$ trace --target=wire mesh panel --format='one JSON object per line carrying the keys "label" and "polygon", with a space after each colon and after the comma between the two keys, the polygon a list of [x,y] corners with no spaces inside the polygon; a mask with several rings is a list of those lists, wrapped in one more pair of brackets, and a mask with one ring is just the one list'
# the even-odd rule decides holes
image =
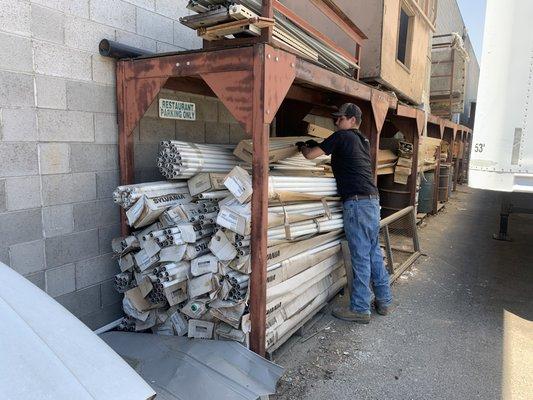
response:
{"label": "wire mesh panel", "polygon": [[407,268],[413,263],[420,254],[416,225],[416,220],[414,207],[410,206],[382,220],[380,224],[380,241],[384,255],[385,264],[391,276],[391,281],[395,280]]}

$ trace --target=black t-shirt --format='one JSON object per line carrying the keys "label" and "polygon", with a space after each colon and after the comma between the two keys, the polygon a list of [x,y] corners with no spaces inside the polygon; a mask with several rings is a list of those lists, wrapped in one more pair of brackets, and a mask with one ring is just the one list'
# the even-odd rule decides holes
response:
{"label": "black t-shirt", "polygon": [[357,130],[339,130],[323,141],[319,146],[327,155],[331,155],[331,159],[332,169],[336,180],[338,193],[344,199],[354,195],[371,195],[378,194],[378,190],[373,181],[372,167],[370,157],[370,142]]}

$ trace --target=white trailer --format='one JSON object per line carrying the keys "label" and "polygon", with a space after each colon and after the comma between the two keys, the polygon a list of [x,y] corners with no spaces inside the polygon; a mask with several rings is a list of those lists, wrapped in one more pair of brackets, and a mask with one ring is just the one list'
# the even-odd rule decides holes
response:
{"label": "white trailer", "polygon": [[470,187],[510,193],[526,193],[530,195],[512,195],[502,196],[502,207],[500,233],[494,238],[507,240],[507,221],[510,213],[529,213],[533,199],[533,109],[533,36],[531,32],[531,23],[533,16],[533,0],[488,0],[487,4],[477,106],[470,160],[468,182]]}

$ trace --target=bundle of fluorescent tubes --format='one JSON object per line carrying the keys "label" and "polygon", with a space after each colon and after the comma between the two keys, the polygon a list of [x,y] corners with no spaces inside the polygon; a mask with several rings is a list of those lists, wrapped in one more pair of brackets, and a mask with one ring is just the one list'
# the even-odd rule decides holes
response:
{"label": "bundle of fluorescent tubes", "polygon": [[[250,172],[237,166],[243,161],[233,155],[232,148],[173,141],[161,143],[159,163],[180,164],[180,176],[189,180],[145,183],[118,187],[114,194],[115,201],[127,210],[129,224],[134,229],[130,236],[119,238],[113,241],[121,272],[115,278],[115,288],[124,295],[123,306],[126,316],[119,329],[188,336],[199,339],[232,339],[247,344],[249,329],[248,300],[254,294],[249,291],[251,264],[251,211],[252,185]],[[346,280],[340,248],[343,226],[341,202],[337,200],[335,179],[327,176],[315,176],[303,167],[301,176],[271,175],[268,180],[270,201],[268,211],[267,314],[271,321],[267,327],[268,347],[276,346],[287,338],[291,331],[341,288]],[[278,165],[304,163],[297,154],[275,160]],[[179,194],[184,198],[158,204],[155,199]],[[279,194],[293,194],[288,202],[282,201]],[[285,147],[274,145],[275,150]],[[193,159],[202,161],[193,164]]]}

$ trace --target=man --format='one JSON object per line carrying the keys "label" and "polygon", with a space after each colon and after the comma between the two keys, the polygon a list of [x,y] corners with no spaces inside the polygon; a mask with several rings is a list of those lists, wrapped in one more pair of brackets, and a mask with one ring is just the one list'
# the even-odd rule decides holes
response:
{"label": "man", "polygon": [[354,276],[350,305],[346,308],[342,307],[333,311],[334,316],[341,319],[366,324],[370,322],[371,282],[374,290],[376,311],[383,316],[391,312],[392,298],[389,282],[389,276],[384,266],[379,240],[380,211],[378,190],[374,183],[370,158],[370,145],[368,139],[358,130],[362,121],[362,112],[356,104],[346,103],[341,106],[338,112],[333,113],[338,130],[320,144],[313,141],[298,144],[302,153],[308,159],[313,159],[324,154],[331,155],[332,168],[337,184],[337,189],[343,201],[343,217],[345,234],[349,245]]}

